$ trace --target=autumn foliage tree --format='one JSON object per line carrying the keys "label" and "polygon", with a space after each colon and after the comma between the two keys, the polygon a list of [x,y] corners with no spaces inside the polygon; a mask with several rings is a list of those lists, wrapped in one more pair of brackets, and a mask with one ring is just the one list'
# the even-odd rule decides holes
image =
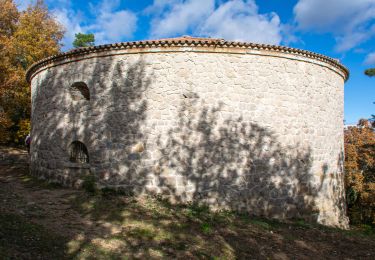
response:
{"label": "autumn foliage tree", "polygon": [[366,120],[360,120],[357,126],[349,128],[345,130],[345,170],[348,211],[349,216],[352,223],[365,223],[375,225],[375,134],[373,126]]}
{"label": "autumn foliage tree", "polygon": [[25,73],[28,67],[33,63],[48,56],[56,54],[60,51],[61,44],[60,43],[64,32],[62,26],[53,18],[44,4],[41,0],[30,6],[25,11],[19,12],[13,0],[0,0],[0,143],[15,142],[19,142],[23,139],[25,134],[29,131],[30,125],[29,119],[30,115],[30,88],[25,78]]}

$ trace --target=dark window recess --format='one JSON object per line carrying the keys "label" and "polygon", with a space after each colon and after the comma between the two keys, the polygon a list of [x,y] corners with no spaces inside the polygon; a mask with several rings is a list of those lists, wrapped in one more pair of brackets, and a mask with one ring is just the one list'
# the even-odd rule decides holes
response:
{"label": "dark window recess", "polygon": [[69,91],[73,100],[77,101],[82,100],[90,100],[90,92],[87,86],[84,82],[76,82],[70,87]]}
{"label": "dark window recess", "polygon": [[88,151],[86,147],[83,143],[78,141],[75,141],[71,143],[70,148],[70,161],[76,163],[88,163],[89,161]]}

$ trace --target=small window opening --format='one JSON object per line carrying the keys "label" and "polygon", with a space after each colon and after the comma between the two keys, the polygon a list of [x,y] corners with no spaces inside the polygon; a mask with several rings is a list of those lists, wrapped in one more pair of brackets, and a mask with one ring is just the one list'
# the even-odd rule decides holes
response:
{"label": "small window opening", "polygon": [[78,141],[75,141],[71,143],[70,148],[70,161],[76,163],[88,163],[89,161],[88,151],[86,147],[83,143]]}
{"label": "small window opening", "polygon": [[69,90],[71,95],[72,99],[76,101],[83,100],[90,100],[90,92],[87,86],[84,82],[76,82],[72,84]]}

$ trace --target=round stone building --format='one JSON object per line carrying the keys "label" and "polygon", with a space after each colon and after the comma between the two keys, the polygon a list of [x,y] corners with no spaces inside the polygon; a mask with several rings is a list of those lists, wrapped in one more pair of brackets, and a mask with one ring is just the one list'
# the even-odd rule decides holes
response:
{"label": "round stone building", "polygon": [[215,209],[228,209],[248,212],[254,215],[280,219],[301,218],[327,225],[345,227],[347,223],[343,177],[343,87],[349,71],[336,60],[316,53],[285,47],[202,38],[182,37],[167,39],[121,43],[77,49],[41,60],[27,71],[27,80],[31,82],[32,102],[32,118],[31,173],[37,176],[68,186],[79,187],[87,176],[92,176],[98,186],[120,189],[130,194],[159,194],[173,202],[196,202],[208,204]]}

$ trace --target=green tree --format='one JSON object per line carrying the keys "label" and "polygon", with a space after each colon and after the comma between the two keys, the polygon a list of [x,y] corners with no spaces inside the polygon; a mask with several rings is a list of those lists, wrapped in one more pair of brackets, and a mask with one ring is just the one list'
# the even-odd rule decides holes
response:
{"label": "green tree", "polygon": [[364,74],[365,72],[365,76],[366,75],[370,77],[371,77],[375,76],[375,68],[372,68],[365,70]]}
{"label": "green tree", "polygon": [[78,33],[76,34],[75,35],[75,39],[73,43],[74,48],[85,47],[93,46],[95,41],[95,37],[93,33],[89,34]]}
{"label": "green tree", "polygon": [[[370,77],[371,77],[375,76],[375,68],[372,68],[365,70],[364,74],[365,72],[365,76],[366,75]],[[373,126],[374,128],[375,126],[375,115],[372,115],[371,121]],[[374,103],[375,105],[375,102]]]}

